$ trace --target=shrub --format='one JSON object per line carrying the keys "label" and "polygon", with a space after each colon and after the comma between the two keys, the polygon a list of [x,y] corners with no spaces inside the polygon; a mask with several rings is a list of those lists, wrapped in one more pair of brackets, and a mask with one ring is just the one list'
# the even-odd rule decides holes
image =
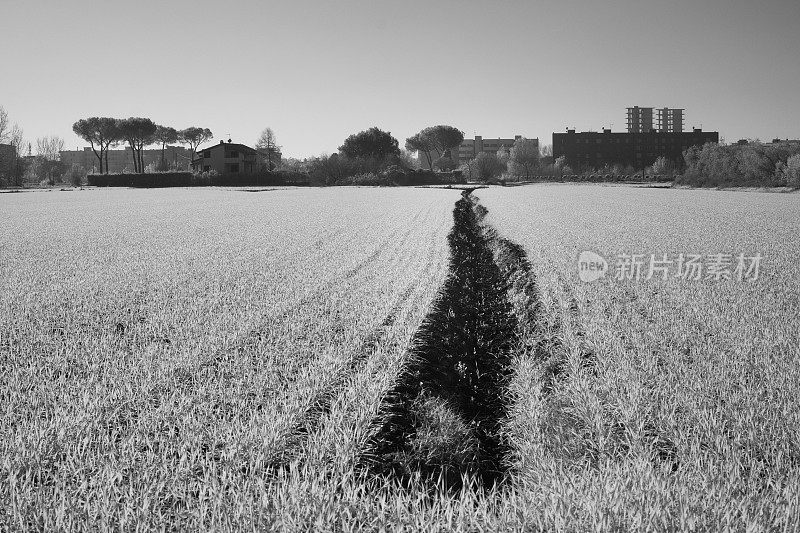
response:
{"label": "shrub", "polygon": [[710,143],[700,147],[691,147],[684,152],[686,168],[680,182],[697,186],[773,186],[787,184],[791,172],[787,173],[788,160],[800,153],[800,145],[786,142],[771,144],[753,143],[724,146]]}
{"label": "shrub", "polygon": [[786,163],[783,170],[786,185],[795,188],[800,188],[800,154],[795,154],[787,159]]}
{"label": "shrub", "polygon": [[84,180],[86,176],[86,170],[81,166],[74,162],[71,167],[66,173],[65,177],[68,183],[75,187],[79,187],[83,185]]}
{"label": "shrub", "polygon": [[352,176],[347,180],[350,185],[367,186],[389,186],[394,184],[385,176],[372,173],[365,173]]}

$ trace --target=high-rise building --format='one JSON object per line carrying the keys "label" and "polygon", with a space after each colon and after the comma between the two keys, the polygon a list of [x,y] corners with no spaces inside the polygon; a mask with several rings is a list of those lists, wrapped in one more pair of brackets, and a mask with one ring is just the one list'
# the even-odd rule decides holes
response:
{"label": "high-rise building", "polygon": [[653,130],[653,107],[641,107],[635,106],[627,108],[627,131],[630,133],[645,133]]}
{"label": "high-rise building", "polygon": [[662,132],[667,132],[680,133],[683,131],[684,117],[684,109],[670,108],[660,108],[656,110],[657,112],[657,117],[656,130]]}
{"label": "high-rise building", "polygon": [[684,109],[672,108],[656,108],[655,123],[654,125],[654,108],[650,107],[641,107],[635,106],[627,108],[627,131],[630,133],[648,133],[652,131],[667,132],[675,132],[679,133],[683,131],[684,119]]}

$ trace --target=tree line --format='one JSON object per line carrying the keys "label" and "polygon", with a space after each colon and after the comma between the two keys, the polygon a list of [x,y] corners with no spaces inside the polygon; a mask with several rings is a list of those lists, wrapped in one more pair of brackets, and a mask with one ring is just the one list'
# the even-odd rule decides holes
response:
{"label": "tree line", "polygon": [[347,137],[336,153],[300,160],[289,158],[283,161],[282,169],[307,173],[314,182],[330,185],[340,184],[379,185],[401,181],[412,172],[428,172],[431,178],[437,172],[445,172],[456,178],[490,181],[506,174],[517,179],[526,179],[533,175],[539,163],[540,154],[537,141],[519,138],[510,147],[502,147],[497,153],[481,152],[462,162],[458,150],[464,140],[464,133],[453,126],[437,125],[424,128],[404,141],[405,150],[401,150],[399,141],[389,132],[373,127]]}
{"label": "tree line", "polygon": [[168,144],[177,142],[188,145],[193,159],[199,145],[212,139],[214,134],[207,128],[191,127],[180,130],[168,126],[158,125],[148,118],[134,117],[123,119],[107,117],[92,117],[76,121],[73,125],[73,131],[80,137],[89,143],[92,150],[99,162],[100,173],[108,174],[108,152],[110,148],[126,143],[134,155],[135,173],[144,173],[143,150],[145,146],[160,144],[162,153],[159,170],[166,170],[165,149]]}

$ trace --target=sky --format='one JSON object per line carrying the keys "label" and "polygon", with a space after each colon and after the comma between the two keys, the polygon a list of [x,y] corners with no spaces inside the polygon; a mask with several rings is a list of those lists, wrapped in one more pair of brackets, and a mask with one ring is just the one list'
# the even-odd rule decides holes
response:
{"label": "sky", "polygon": [[263,128],[272,127],[285,156],[302,157],[335,152],[347,136],[373,126],[389,131],[404,145],[405,139],[428,125],[447,124],[463,130],[466,136],[539,138],[544,146],[568,126],[582,130],[625,130],[626,106],[685,108],[686,127],[717,131],[728,143],[743,138],[800,138],[800,0],[540,0],[395,0],[250,0],[234,1],[0,0],[0,104],[34,144],[38,136],[59,135],[70,150],[87,145],[70,129],[76,120],[91,116],[141,116],[179,129],[191,126],[208,127],[219,138],[252,145]]}

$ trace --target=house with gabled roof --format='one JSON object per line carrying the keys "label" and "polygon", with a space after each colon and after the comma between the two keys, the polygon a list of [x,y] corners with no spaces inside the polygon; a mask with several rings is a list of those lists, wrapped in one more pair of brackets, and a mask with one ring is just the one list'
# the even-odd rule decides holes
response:
{"label": "house with gabled roof", "polygon": [[207,147],[197,151],[192,163],[193,170],[199,172],[215,171],[220,174],[253,174],[261,171],[265,163],[265,155],[251,147],[228,140],[228,142],[222,141],[218,144]]}

